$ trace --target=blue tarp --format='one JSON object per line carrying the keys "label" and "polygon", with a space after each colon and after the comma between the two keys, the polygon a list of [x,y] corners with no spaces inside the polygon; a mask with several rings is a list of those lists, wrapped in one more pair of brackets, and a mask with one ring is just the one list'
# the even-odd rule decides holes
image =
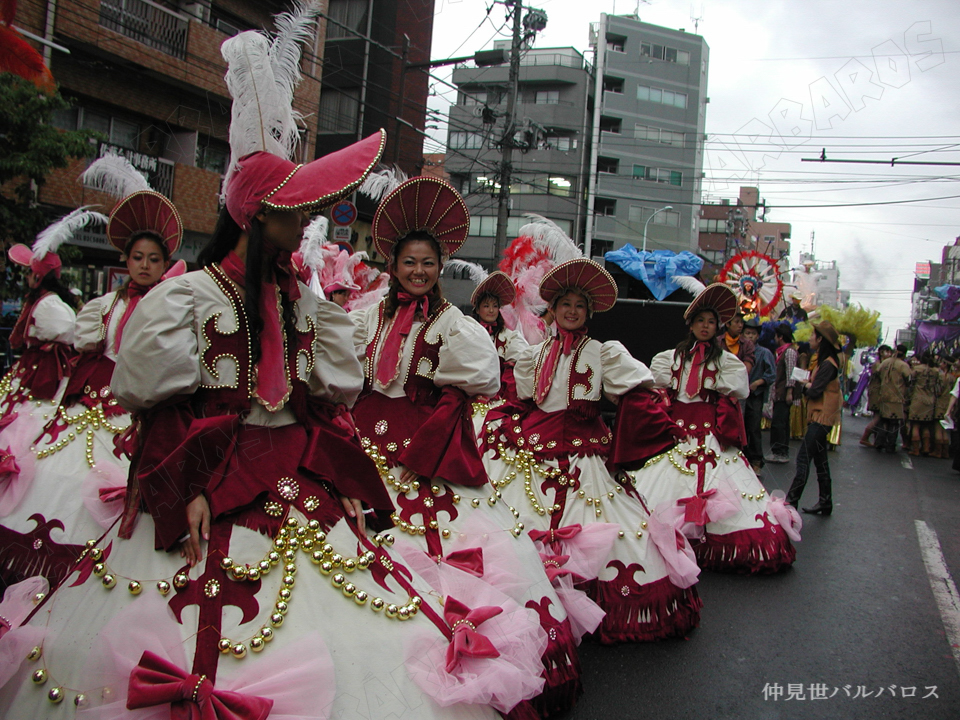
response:
{"label": "blue tarp", "polygon": [[657,300],[663,300],[680,287],[672,280],[676,276],[691,276],[696,274],[703,268],[703,259],[688,251],[684,251],[678,254],[667,250],[639,251],[630,244],[625,244],[622,248],[605,253],[605,259],[619,266],[629,275],[644,282]]}

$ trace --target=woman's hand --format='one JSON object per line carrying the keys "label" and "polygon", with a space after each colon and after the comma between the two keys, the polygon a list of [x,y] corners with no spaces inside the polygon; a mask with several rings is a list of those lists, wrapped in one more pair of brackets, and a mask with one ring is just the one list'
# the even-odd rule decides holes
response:
{"label": "woman's hand", "polygon": [[357,525],[361,533],[365,533],[365,522],[362,505],[359,499],[340,496],[340,500],[345,513],[350,517],[356,519]]}
{"label": "woman's hand", "polygon": [[400,482],[403,484],[409,484],[419,479],[418,474],[414,471],[410,469],[405,466],[401,465],[400,468]]}
{"label": "woman's hand", "polygon": [[180,555],[186,559],[190,567],[194,567],[202,558],[200,546],[200,540],[209,541],[209,531],[211,516],[209,505],[204,495],[200,494],[188,504],[186,511],[189,533],[189,537],[181,544]]}

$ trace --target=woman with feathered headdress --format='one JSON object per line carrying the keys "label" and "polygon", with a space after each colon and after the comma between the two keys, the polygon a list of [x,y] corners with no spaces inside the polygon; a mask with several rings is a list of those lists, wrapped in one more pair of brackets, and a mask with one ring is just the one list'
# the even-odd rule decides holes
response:
{"label": "woman with feathered headdress", "polygon": [[655,355],[650,366],[657,387],[662,388],[669,400],[669,416],[675,425],[679,440],[663,453],[629,474],[637,489],[663,517],[671,517],[677,529],[690,540],[701,569],[743,573],[772,573],[790,566],[796,557],[791,540],[799,540],[800,517],[778,492],[770,497],[741,450],[747,444],[739,401],[749,394],[746,366],[717,339],[718,331],[738,313],[738,297],[728,285],[719,282],[706,287],[688,276],[682,286],[697,294],[684,313],[689,335],[675,348]]}
{"label": "woman with feathered headdress", "polygon": [[7,531],[25,533],[33,528],[29,520],[36,511],[63,526],[55,546],[51,541],[38,551],[31,551],[31,542],[25,542],[26,552],[20,552],[16,563],[19,574],[42,572],[54,584],[69,566],[43,561],[54,548],[72,544],[71,555],[76,555],[83,542],[107,529],[120,514],[130,459],[125,449],[115,449],[114,440],[130,426],[130,415],[119,406],[111,390],[111,379],[123,332],[137,304],[160,281],[180,243],[183,228],[177,210],[169,200],[151,190],[145,178],[125,158],[110,154],[92,163],[82,176],[84,183],[120,197],[107,222],[107,240],[120,252],[130,276],[121,288],[88,302],[77,315],[74,346],[78,352],[60,404],[26,452],[15,456],[22,467],[34,465],[36,478],[18,506],[2,520]]}
{"label": "woman with feathered headdress", "polygon": [[[339,306],[314,295],[297,281],[289,257],[297,250],[310,213],[334,203],[357,188],[384,150],[383,131],[342,150],[300,166],[272,143],[283,133],[284,74],[272,68],[273,58],[298,64],[300,54],[284,52],[283,33],[272,41],[250,31],[226,40],[222,50],[229,63],[227,84],[235,100],[230,142],[238,158],[224,183],[225,209],[199,260],[202,269],[163,282],[140,301],[124,330],[111,387],[121,405],[134,413],[141,432],[119,524],[85,549],[75,580],[62,583],[22,632],[47,633],[36,667],[49,682],[42,690],[19,674],[0,693],[0,716],[46,717],[50,701],[74,702],[92,716],[163,715],[325,718],[357,714],[356,699],[369,697],[370,687],[391,688],[391,697],[415,698],[417,718],[494,720],[492,703],[538,687],[539,637],[504,638],[492,591],[474,592],[472,575],[462,581],[440,608],[426,599],[429,587],[392,553],[393,536],[367,534],[365,524],[391,509],[390,499],[344,415],[364,383],[351,321]],[[444,702],[417,688],[400,666],[431,671],[437,652],[461,682]],[[534,660],[510,676],[513,686],[487,684],[487,696],[464,700],[456,695],[483,667],[498,666],[517,656]],[[394,701],[365,703],[363,713],[384,720],[398,712]],[[305,9],[311,25],[318,8]]]}

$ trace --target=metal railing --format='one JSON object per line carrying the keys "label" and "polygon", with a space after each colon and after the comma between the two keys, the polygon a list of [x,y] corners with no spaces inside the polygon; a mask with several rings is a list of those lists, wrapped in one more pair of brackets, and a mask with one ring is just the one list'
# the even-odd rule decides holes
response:
{"label": "metal railing", "polygon": [[152,188],[169,199],[173,200],[173,190],[175,162],[161,158],[157,158],[158,164],[156,171],[150,174],[148,179]]}
{"label": "metal railing", "polygon": [[188,19],[150,0],[101,0],[99,22],[101,26],[119,33],[145,45],[180,59],[185,59],[187,45]]}

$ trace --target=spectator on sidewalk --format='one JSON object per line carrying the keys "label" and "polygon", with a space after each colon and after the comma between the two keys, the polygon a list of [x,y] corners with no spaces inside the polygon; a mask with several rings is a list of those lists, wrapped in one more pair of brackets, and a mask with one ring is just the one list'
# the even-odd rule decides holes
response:
{"label": "spectator on sidewalk", "polygon": [[775,334],[778,345],[775,355],[775,380],[773,388],[773,415],[770,432],[771,456],[768,461],[772,463],[783,464],[789,462],[790,414],[795,397],[796,380],[792,377],[794,369],[797,365],[798,355],[793,343],[793,330],[789,323],[783,322],[777,327]]}
{"label": "spectator on sidewalk", "polygon": [[744,323],[742,337],[753,344],[755,349],[754,364],[749,374],[749,396],[743,401],[744,421],[747,439],[746,455],[754,471],[759,475],[764,463],[761,430],[763,408],[766,402],[770,387],[774,385],[776,378],[776,361],[771,351],[758,344],[760,323],[755,317]]}
{"label": "spectator on sidewalk", "polygon": [[877,370],[880,377],[880,395],[879,400],[881,423],[875,445],[878,450],[885,450],[889,453],[896,452],[897,437],[904,425],[905,411],[905,404],[908,398],[908,383],[913,373],[904,359],[907,350],[905,345],[899,344],[896,349],[896,354],[882,362]]}

